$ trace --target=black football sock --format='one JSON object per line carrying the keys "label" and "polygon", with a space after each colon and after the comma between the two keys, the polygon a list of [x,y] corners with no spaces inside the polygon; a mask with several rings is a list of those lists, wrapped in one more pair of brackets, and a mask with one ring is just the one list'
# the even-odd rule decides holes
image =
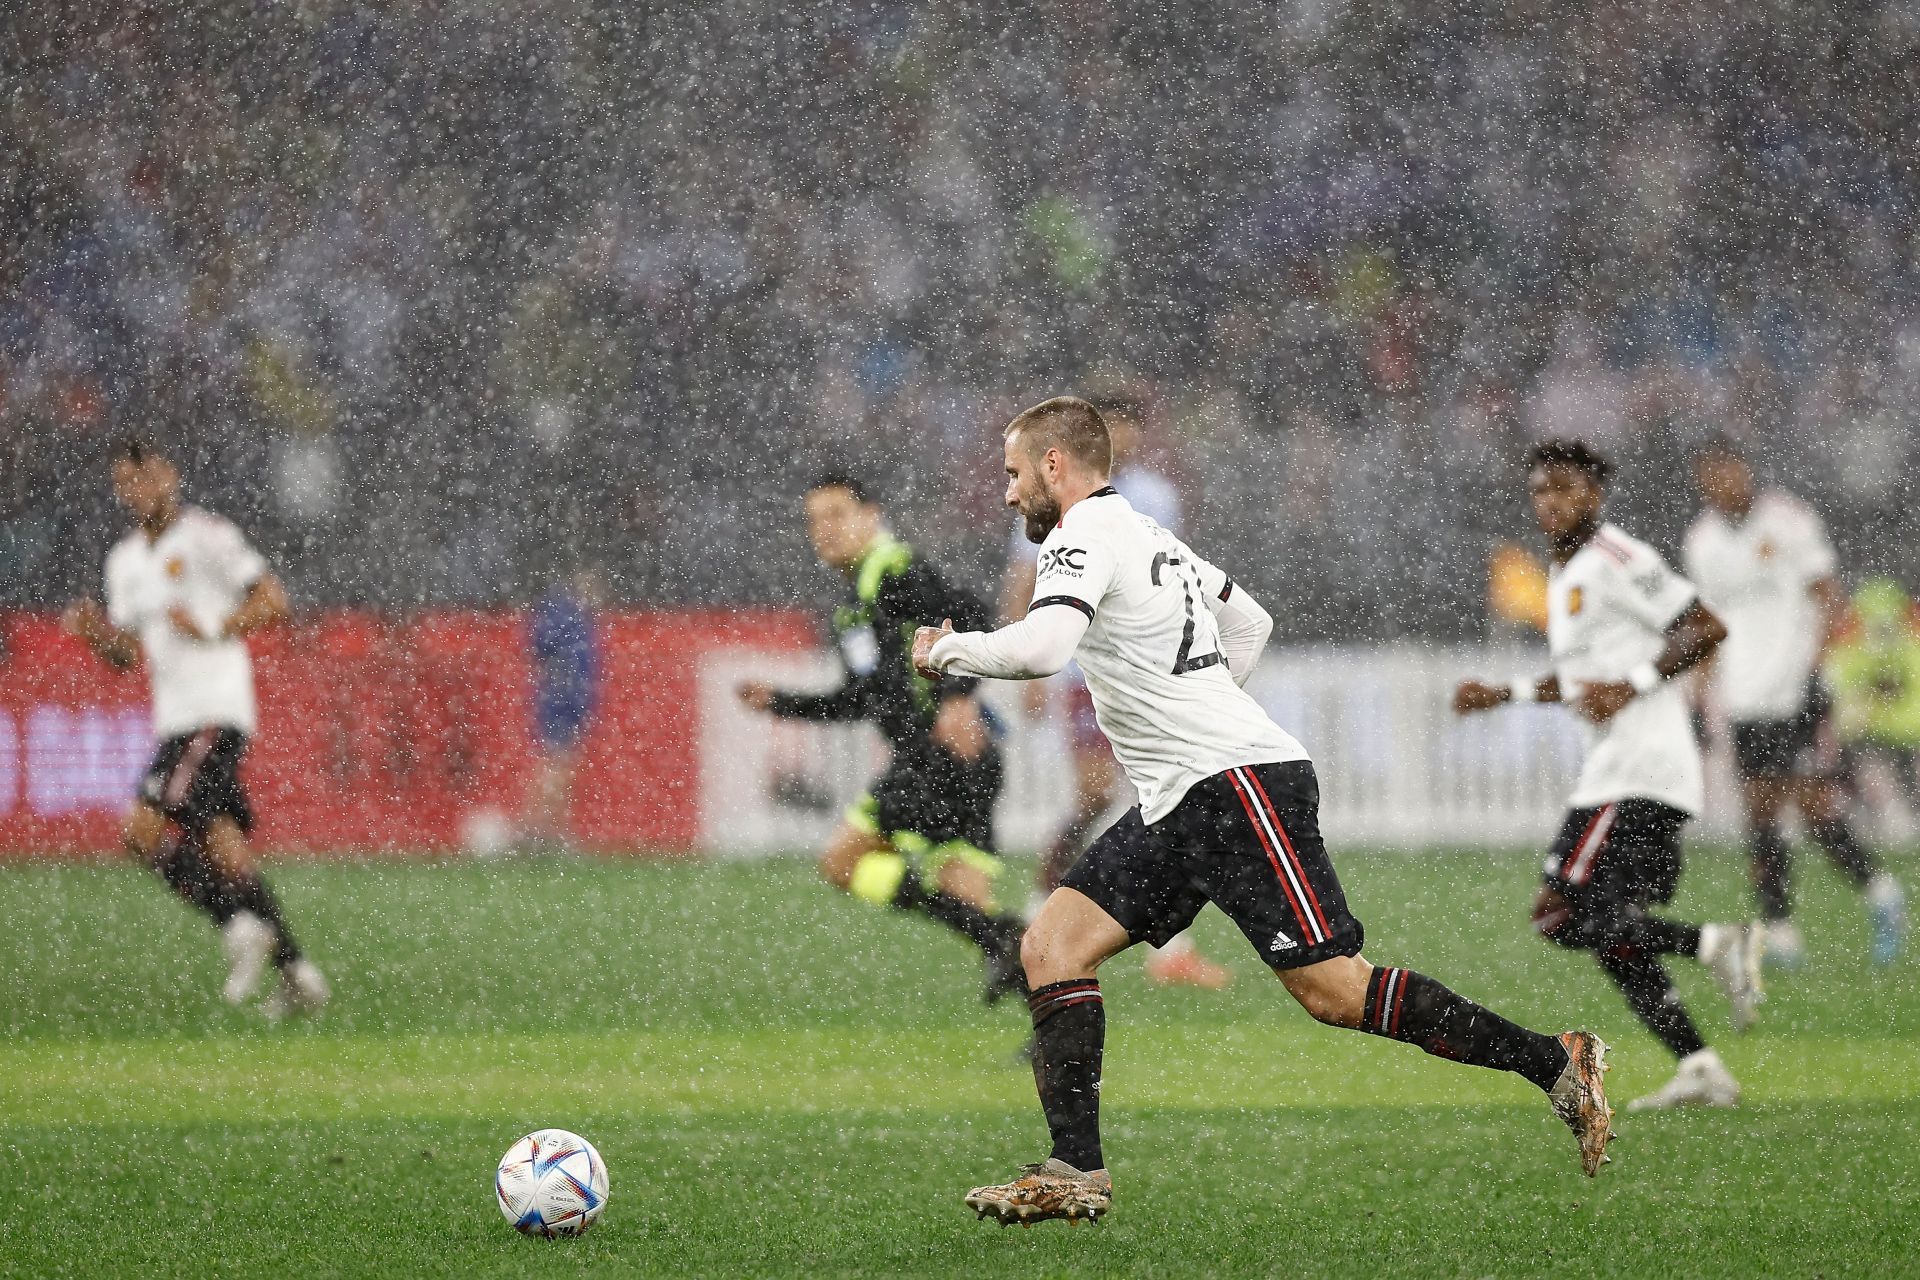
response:
{"label": "black football sock", "polygon": [[1669,921],[1645,915],[1634,915],[1618,922],[1614,930],[1613,942],[1647,954],[1676,954],[1688,957],[1698,956],[1701,930],[1698,925]]}
{"label": "black football sock", "polygon": [[1544,1090],[1550,1090],[1567,1064],[1568,1052],[1556,1037],[1528,1030],[1455,993],[1433,979],[1407,969],[1376,967],[1369,980],[1361,1030],[1418,1046],[1429,1054],[1463,1063],[1518,1073]]}
{"label": "black football sock", "polygon": [[1810,823],[1810,833],[1836,867],[1859,889],[1864,890],[1871,878],[1879,869],[1876,858],[1860,844],[1847,821],[1837,819],[1828,819]]}
{"label": "black football sock", "polygon": [[1038,1093],[1053,1140],[1052,1156],[1084,1172],[1105,1168],[1099,1133],[1099,1088],[1103,1054],[1105,1025],[1103,1001],[1097,979],[1087,978],[1050,983],[1032,992],[1028,1000],[1034,1026],[1033,1069]]}
{"label": "black football sock", "polygon": [[1752,876],[1757,900],[1762,918],[1769,921],[1787,919],[1791,911],[1791,857],[1789,848],[1776,826],[1769,825],[1750,831],[1748,841]]}
{"label": "black football sock", "polygon": [[242,876],[227,877],[227,891],[237,908],[252,913],[267,923],[274,931],[276,943],[273,960],[276,966],[283,969],[299,960],[300,952],[281,914],[277,901],[257,870]]}
{"label": "black football sock", "polygon": [[1012,917],[993,916],[972,903],[937,889],[928,890],[913,870],[909,868],[896,894],[893,905],[904,910],[916,910],[960,933],[987,952],[996,953],[1007,946],[1011,937],[1018,937],[1019,925]]}
{"label": "black football sock", "polygon": [[1705,1048],[1705,1043],[1687,1012],[1664,967],[1656,956],[1623,949],[1595,953],[1600,966],[1620,989],[1630,1009],[1676,1058],[1684,1058]]}
{"label": "black football sock", "polygon": [[238,909],[206,858],[197,836],[185,835],[178,837],[168,837],[166,846],[156,861],[155,869],[180,897],[209,916],[217,926],[223,927]]}

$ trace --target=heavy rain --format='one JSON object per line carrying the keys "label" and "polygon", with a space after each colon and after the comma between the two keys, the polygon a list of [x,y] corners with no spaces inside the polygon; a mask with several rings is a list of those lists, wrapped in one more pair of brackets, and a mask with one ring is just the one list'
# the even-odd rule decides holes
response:
{"label": "heavy rain", "polygon": [[1920,1005],[1906,899],[1920,869],[1920,220],[1920,4],[1091,0],[649,4],[602,0],[59,0],[0,13],[0,907],[0,1275],[520,1275],[532,1266],[622,1275],[1892,1275],[1916,1269],[1920,1164],[1908,1139]]}

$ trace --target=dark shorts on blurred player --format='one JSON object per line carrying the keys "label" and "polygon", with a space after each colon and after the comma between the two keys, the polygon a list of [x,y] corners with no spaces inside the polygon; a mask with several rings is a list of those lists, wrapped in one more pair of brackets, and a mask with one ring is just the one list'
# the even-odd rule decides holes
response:
{"label": "dark shorts on blurred player", "polygon": [[938,748],[921,753],[900,753],[868,793],[847,812],[846,821],[857,830],[886,837],[902,853],[960,857],[995,875],[1000,863],[993,853],[993,812],[1002,783],[1002,762],[998,749],[990,747],[977,759],[969,762]]}
{"label": "dark shorts on blurred player", "polygon": [[1545,936],[1570,946],[1591,935],[1582,925],[1669,902],[1677,889],[1683,863],[1681,832],[1689,817],[1685,812],[1649,799],[1627,798],[1608,805],[1570,810],[1553,844],[1544,868],[1544,882],[1562,896],[1565,906],[1545,906],[1535,913],[1534,927]]}
{"label": "dark shorts on blurred player", "polygon": [[1160,946],[1188,927],[1209,900],[1235,922],[1271,968],[1296,968],[1361,951],[1364,929],[1351,914],[1317,826],[1318,784],[1311,762],[1296,761],[1236,768],[1195,783],[1171,813],[1149,827],[1136,806],[1101,834],[1068,872],[1061,885],[1086,895],[1117,921],[1134,941]]}
{"label": "dark shorts on blurred player", "polygon": [[231,728],[211,727],[163,741],[139,788],[139,798],[190,832],[203,833],[214,818],[231,817],[243,832],[251,832],[255,818],[239,772],[249,739],[243,734]]}
{"label": "dark shorts on blurred player", "polygon": [[1831,697],[1817,678],[1809,682],[1803,704],[1793,715],[1775,720],[1734,722],[1729,725],[1736,771],[1741,779],[1786,778],[1842,780],[1847,774],[1847,755],[1832,726]]}

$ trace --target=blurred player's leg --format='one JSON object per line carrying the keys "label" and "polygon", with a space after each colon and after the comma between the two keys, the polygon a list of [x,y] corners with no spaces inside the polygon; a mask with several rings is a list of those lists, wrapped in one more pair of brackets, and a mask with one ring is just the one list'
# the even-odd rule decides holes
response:
{"label": "blurred player's leg", "polygon": [[1741,757],[1742,772],[1752,769],[1742,780],[1750,870],[1768,963],[1785,968],[1796,968],[1804,961],[1804,947],[1797,928],[1792,921],[1791,850],[1779,827],[1781,813],[1787,798],[1787,779],[1757,770],[1757,764]]}
{"label": "blurred player's leg", "polygon": [[[318,968],[303,957],[285,921],[278,902],[255,863],[249,843],[239,823],[231,816],[221,815],[206,826],[205,846],[208,859],[222,877],[227,895],[239,912],[228,928],[232,929],[247,915],[264,927],[247,932],[264,938],[265,946],[249,938],[249,946],[269,953],[281,977],[281,986],[268,1010],[269,1017],[316,1010],[330,998],[330,991]],[[233,1004],[245,999],[258,979],[258,971],[236,996],[230,980],[228,998]]]}
{"label": "blurred player's leg", "polygon": [[1900,953],[1906,930],[1906,906],[1903,888],[1859,841],[1846,814],[1846,796],[1843,787],[1829,776],[1797,779],[1793,795],[1808,823],[1809,833],[1835,867],[1864,896],[1872,925],[1871,961],[1878,965],[1890,964]]}
{"label": "blurred player's leg", "polygon": [[208,915],[221,931],[224,952],[230,969],[221,994],[229,1004],[242,1003],[256,988],[273,948],[273,935],[266,923],[237,903],[226,879],[206,856],[203,834],[198,829],[178,827],[155,807],[138,803],[129,818],[122,840],[130,854],[152,868],[179,896]]}
{"label": "blurred player's leg", "polygon": [[182,899],[210,916],[217,925],[224,925],[233,912],[203,858],[198,839],[190,837],[155,808],[140,803],[130,815],[123,832],[123,845],[130,856],[153,869]]}
{"label": "blurred player's leg", "polygon": [[[866,827],[873,820],[859,811],[843,826],[819,861],[823,878],[857,898],[877,905],[925,915],[958,932],[979,946],[987,962],[989,1003],[1018,986],[1017,958],[1020,924],[1016,918],[998,913],[991,897],[991,880],[977,867],[969,867],[959,850],[943,845],[935,881],[930,886],[899,846],[903,838],[911,842],[913,833],[896,833],[891,837]],[[915,851],[928,856],[935,852],[930,845]]]}

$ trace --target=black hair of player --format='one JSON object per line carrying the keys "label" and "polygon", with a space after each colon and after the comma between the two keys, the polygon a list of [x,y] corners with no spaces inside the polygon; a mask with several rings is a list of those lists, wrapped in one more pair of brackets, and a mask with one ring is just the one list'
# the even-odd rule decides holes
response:
{"label": "black hair of player", "polygon": [[806,492],[811,493],[830,488],[845,489],[861,505],[872,505],[867,485],[862,478],[849,469],[833,467],[817,473],[807,487]]}
{"label": "black hair of player", "polygon": [[164,459],[166,455],[151,438],[136,434],[130,434],[121,438],[115,445],[112,455],[114,463],[124,461],[140,467],[151,460]]}
{"label": "black hair of player", "polygon": [[1613,468],[1607,459],[1583,440],[1568,438],[1551,438],[1537,442],[1529,448],[1526,457],[1527,470],[1548,466],[1565,466],[1584,473],[1603,492],[1609,488]]}

